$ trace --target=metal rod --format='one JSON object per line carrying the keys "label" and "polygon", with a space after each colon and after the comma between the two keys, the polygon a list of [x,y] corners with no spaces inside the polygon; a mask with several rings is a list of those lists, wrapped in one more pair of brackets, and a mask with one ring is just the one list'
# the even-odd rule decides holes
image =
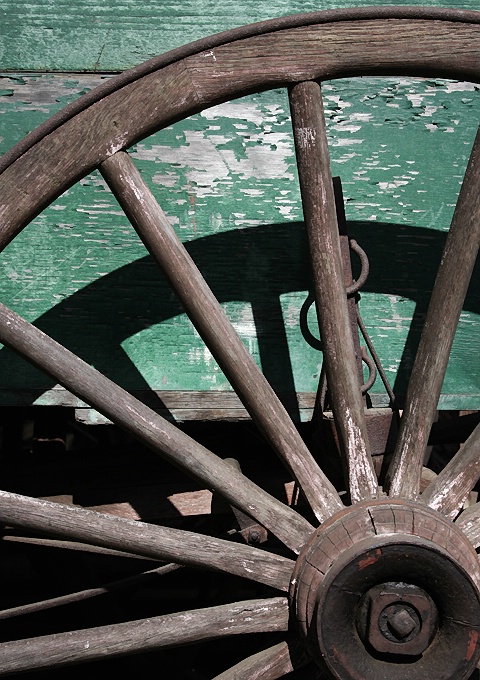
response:
{"label": "metal rod", "polygon": [[360,330],[380,376],[390,400],[390,406],[392,407],[395,401],[395,396],[380,360],[366,328],[362,318],[357,307],[357,322]]}

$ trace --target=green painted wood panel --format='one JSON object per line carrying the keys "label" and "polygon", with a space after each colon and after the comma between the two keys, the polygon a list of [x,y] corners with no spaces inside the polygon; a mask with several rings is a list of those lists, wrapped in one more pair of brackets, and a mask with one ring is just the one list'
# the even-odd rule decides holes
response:
{"label": "green painted wood panel", "polygon": [[478,0],[424,0],[420,3],[409,0],[390,0],[386,3],[375,0],[324,0],[320,2],[308,0],[225,0],[221,3],[211,0],[154,0],[146,2],[135,0],[2,0],[0,7],[0,67],[5,70],[42,71],[114,71],[123,70],[166,51],[212,34],[254,22],[297,13],[347,7],[382,5],[404,6],[455,7],[465,9],[478,9]]}
{"label": "green painted wood panel", "polygon": [[[307,344],[299,326],[300,311],[310,285],[288,106],[285,91],[276,90],[218,106],[164,130],[130,150],[144,176],[221,301],[243,339],[279,393],[299,392],[301,417],[308,418],[321,367],[321,353]],[[361,311],[390,379],[400,393],[404,391],[434,275],[480,115],[478,86],[437,80],[364,78],[324,84],[333,172],[342,178],[350,232],[368,252],[372,271],[362,294]],[[130,390],[157,392],[158,408],[164,391],[166,409],[176,392],[225,394],[227,404],[229,385],[178,304],[99,175],[94,173],[65,194],[5,249],[1,261],[1,299]],[[0,84],[0,153],[57,110],[101,81],[104,75],[5,74]],[[440,404],[442,408],[480,408],[480,363],[478,357],[480,298],[477,267],[462,315]],[[73,403],[46,378],[4,349],[0,350],[0,403]],[[218,29],[300,9],[299,3],[255,3],[257,13],[236,22],[231,14]],[[115,6],[119,12],[118,33],[133,36],[128,49],[136,43],[135,17],[124,21],[127,3],[110,3],[103,20]],[[194,6],[206,5],[203,22],[217,12],[213,3],[183,3],[183,18],[192,16]],[[160,34],[173,41],[176,15],[170,7],[170,23],[163,18]],[[86,16],[72,10],[64,21],[85,31]],[[29,3],[32,13],[26,24],[40,28],[41,3]],[[183,34],[185,23],[177,23],[177,45],[203,33]],[[386,403],[379,380],[372,391],[375,403]],[[85,37],[78,52],[87,55],[90,40]],[[125,46],[121,47],[122,59],[132,58]],[[47,41],[43,51],[48,55],[53,49]]]}

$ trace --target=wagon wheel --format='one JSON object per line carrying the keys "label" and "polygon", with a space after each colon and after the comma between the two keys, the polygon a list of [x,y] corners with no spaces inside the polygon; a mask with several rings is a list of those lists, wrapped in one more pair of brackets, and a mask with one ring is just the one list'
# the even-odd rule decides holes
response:
{"label": "wagon wheel", "polygon": [[[422,462],[454,334],[480,241],[480,136],[476,140],[458,200],[413,369],[400,431],[384,491],[379,487],[372,464],[347,312],[320,86],[322,80],[349,76],[406,74],[480,81],[480,13],[459,11],[385,8],[309,14],[262,23],[209,38],[148,62],[104,84],[46,123],[4,157],[1,178],[2,248],[61,192],[98,167],[140,236],[169,279],[191,319],[270,444],[295,477],[321,526],[315,528],[293,509],[286,506],[2,304],[0,339],[167,460],[182,468],[264,526],[298,556],[296,561],[259,549],[193,533],[144,524],[3,492],[0,520],[10,525],[161,560],[237,575],[278,589],[284,595],[157,617],[151,619],[6,643],[0,653],[2,674],[58,666],[248,632],[283,631],[285,641],[241,662],[217,678],[279,678],[312,657],[321,670],[311,670],[311,677],[356,678],[469,678],[480,657],[480,566],[474,548],[480,544],[480,506],[458,514],[480,474],[480,427],[427,489],[419,495]],[[329,388],[352,505],[346,507],[300,437],[287,414],[241,342],[124,149],[157,130],[206,107],[247,93],[282,86],[289,88],[298,166]]]}

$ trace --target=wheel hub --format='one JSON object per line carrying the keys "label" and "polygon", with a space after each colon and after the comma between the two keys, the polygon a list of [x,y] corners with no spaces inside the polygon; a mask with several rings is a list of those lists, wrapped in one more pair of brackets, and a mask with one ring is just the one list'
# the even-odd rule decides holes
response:
{"label": "wheel hub", "polygon": [[356,505],[336,515],[318,529],[298,558],[291,584],[291,607],[299,629],[317,663],[339,680],[358,680],[387,677],[391,680],[423,680],[427,677],[464,679],[472,673],[480,657],[480,568],[476,553],[462,532],[444,516],[420,504],[407,501],[374,501]]}

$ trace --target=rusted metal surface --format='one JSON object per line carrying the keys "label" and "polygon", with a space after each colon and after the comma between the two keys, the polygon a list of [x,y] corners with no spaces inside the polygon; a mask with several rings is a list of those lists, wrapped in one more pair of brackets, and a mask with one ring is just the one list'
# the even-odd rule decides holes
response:
{"label": "rusted metal surface", "polygon": [[401,583],[386,583],[375,586],[366,592],[360,605],[357,626],[363,642],[369,645],[377,652],[393,655],[410,656],[420,656],[430,645],[436,632],[438,623],[438,612],[432,598],[422,589],[413,584]]}

